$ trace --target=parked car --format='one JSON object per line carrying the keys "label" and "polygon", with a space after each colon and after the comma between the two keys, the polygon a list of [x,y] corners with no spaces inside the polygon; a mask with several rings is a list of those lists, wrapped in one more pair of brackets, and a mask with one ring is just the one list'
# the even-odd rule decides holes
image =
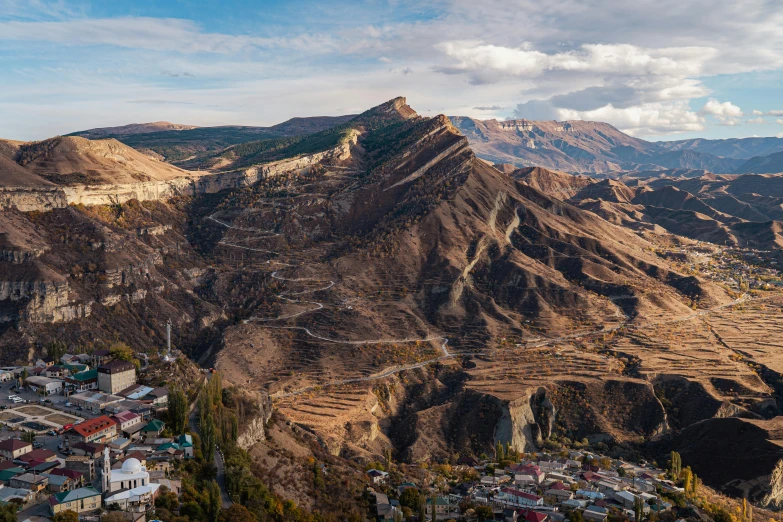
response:
{"label": "parked car", "polygon": [[33,448],[36,449],[41,449],[44,447],[42,443],[38,442],[34,442],[33,444]]}
{"label": "parked car", "polygon": [[69,402],[65,402],[65,407],[70,407],[73,405]]}

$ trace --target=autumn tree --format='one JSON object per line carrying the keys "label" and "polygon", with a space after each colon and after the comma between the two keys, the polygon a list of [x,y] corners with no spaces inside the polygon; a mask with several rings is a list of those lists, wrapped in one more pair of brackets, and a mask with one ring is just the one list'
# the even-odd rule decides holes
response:
{"label": "autumn tree", "polygon": [[67,510],[56,514],[52,517],[52,522],[79,522],[79,518],[77,513],[71,510]]}

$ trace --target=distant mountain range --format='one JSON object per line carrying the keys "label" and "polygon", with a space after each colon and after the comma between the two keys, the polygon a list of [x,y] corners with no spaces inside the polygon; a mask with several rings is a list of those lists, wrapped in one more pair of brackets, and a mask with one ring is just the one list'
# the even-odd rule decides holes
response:
{"label": "distant mountain range", "polygon": [[574,173],[610,174],[619,172],[676,169],[701,169],[719,174],[742,173],[774,173],[783,171],[783,138],[751,138],[716,140],[700,139],[660,142],[651,142],[630,136],[606,123],[583,121],[572,121],[482,120],[456,116],[451,118],[455,125],[467,138],[479,157],[496,164],[510,164],[518,167],[537,166]]}

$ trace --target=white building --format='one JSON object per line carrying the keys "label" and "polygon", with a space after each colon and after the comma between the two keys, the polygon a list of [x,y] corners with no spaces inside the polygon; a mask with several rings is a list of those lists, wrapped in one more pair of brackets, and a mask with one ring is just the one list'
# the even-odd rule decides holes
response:
{"label": "white building", "polygon": [[37,376],[27,377],[27,384],[36,391],[41,390],[43,391],[44,395],[49,395],[61,393],[63,388],[63,381],[47,377]]}
{"label": "white building", "polygon": [[153,503],[161,484],[150,483],[150,474],[137,458],[129,458],[124,461],[120,470],[111,470],[109,451],[107,446],[104,451],[102,477],[102,490],[104,494],[104,505],[108,507],[114,504],[124,510],[142,512]]}

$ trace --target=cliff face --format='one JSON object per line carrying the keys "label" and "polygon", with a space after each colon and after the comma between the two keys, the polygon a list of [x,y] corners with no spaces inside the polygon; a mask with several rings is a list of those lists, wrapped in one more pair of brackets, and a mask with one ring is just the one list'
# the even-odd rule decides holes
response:
{"label": "cliff face", "polygon": [[194,196],[204,194],[210,194],[251,185],[262,179],[278,176],[284,173],[306,169],[327,160],[344,160],[350,157],[352,147],[356,142],[356,133],[351,139],[330,150],[230,172],[196,174],[183,171],[181,176],[169,179],[116,184],[93,184],[53,187],[30,187],[8,186],[0,187],[0,210],[16,209],[24,212],[37,211],[47,211],[57,208],[63,208],[70,204],[79,204],[88,206],[120,204],[134,199],[140,201],[162,201],[179,196]]}
{"label": "cliff face", "polygon": [[258,407],[259,413],[242,428],[237,439],[237,445],[241,448],[247,451],[257,443],[266,439],[266,427],[267,423],[271,417],[273,410],[272,402],[268,394],[261,392],[258,395]]}

